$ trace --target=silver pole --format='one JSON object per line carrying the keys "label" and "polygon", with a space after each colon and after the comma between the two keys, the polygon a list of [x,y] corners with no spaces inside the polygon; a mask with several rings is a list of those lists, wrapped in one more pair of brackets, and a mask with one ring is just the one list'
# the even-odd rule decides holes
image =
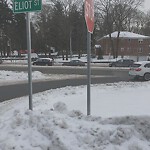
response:
{"label": "silver pole", "polygon": [[91,108],[90,104],[91,106],[90,102],[91,94],[90,88],[91,80],[91,65],[90,67],[91,61],[91,33],[87,31],[87,115],[90,115],[91,113],[90,106]]}
{"label": "silver pole", "polygon": [[72,31],[70,31],[70,60],[72,60],[72,37],[71,34],[72,36]]}
{"label": "silver pole", "polygon": [[28,57],[28,84],[29,88],[28,86],[29,94],[29,109],[32,110],[33,110],[32,103],[32,75],[31,60],[31,38],[30,23],[30,14],[28,11],[26,14],[26,22],[27,36],[27,43]]}

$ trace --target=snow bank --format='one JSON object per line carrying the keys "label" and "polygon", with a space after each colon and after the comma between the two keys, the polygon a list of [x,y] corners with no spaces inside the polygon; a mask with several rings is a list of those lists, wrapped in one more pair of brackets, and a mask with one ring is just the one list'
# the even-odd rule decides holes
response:
{"label": "snow bank", "polygon": [[[24,71],[19,72],[15,71],[10,71],[0,70],[0,85],[2,85],[9,82],[9,83],[14,82],[23,81],[27,81],[28,79],[28,72],[22,72]],[[44,74],[39,71],[33,71],[32,74],[32,79],[35,80],[58,80],[72,78],[79,78],[84,76],[82,75],[67,75],[67,76],[62,74],[61,76],[61,74],[57,75],[53,74]]]}
{"label": "snow bank", "polygon": [[[41,93],[33,94],[33,111],[28,110],[28,97],[23,97],[0,103],[0,150],[150,150],[150,102],[149,100],[150,82],[119,82],[121,83],[116,83],[97,85],[91,85],[91,112],[92,116],[86,116],[86,86],[72,87],[67,87],[53,90],[49,90]],[[41,76],[37,71],[36,75]]]}
{"label": "snow bank", "polygon": [[150,125],[150,117],[131,117],[131,116],[119,118],[115,118],[103,119],[99,117],[85,116],[81,112],[77,111],[68,111],[64,103],[59,102],[59,103],[54,104],[54,107],[48,110],[38,111],[24,111],[19,109],[15,110],[8,116],[3,117],[3,119],[0,119],[0,128],[1,132],[0,141],[0,150],[150,150],[150,135],[149,131]]}

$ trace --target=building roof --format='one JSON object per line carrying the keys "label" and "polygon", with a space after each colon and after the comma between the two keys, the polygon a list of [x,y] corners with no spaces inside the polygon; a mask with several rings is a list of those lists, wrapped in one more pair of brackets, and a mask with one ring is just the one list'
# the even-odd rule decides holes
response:
{"label": "building roof", "polygon": [[[150,36],[146,36],[134,33],[133,32],[121,31],[119,37],[120,38],[124,38],[137,39],[149,39],[150,37]],[[116,31],[111,34],[112,38],[117,38],[118,32],[119,31]],[[107,38],[110,36],[108,35],[107,35],[102,38]]]}

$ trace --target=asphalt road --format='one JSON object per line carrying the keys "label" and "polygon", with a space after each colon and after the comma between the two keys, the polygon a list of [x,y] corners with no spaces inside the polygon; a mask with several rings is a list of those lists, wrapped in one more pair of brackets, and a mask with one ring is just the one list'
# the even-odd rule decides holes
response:
{"label": "asphalt road", "polygon": [[[87,68],[86,66],[82,67],[78,67],[74,66],[73,67],[67,66],[32,66],[32,71],[39,71],[46,74],[71,74],[86,75],[87,73]],[[97,67],[91,66],[91,75],[103,75],[108,76],[106,75],[117,76],[126,76],[127,78],[128,74],[128,70],[130,69],[126,68],[122,68],[116,67],[117,68],[109,67],[103,67],[95,66]],[[5,65],[1,64],[0,66],[0,70],[4,70],[17,71],[23,71],[27,72],[28,70],[28,69],[27,65]]]}
{"label": "asphalt road", "polygon": [[[100,68],[91,68],[91,75],[92,73],[91,79],[91,83],[94,84],[110,83],[122,81],[129,81],[130,79],[128,75],[128,70],[126,69],[119,69],[113,68],[115,69],[109,68],[102,68],[98,67]],[[82,78],[78,78],[57,80],[47,80],[35,82],[33,80],[33,93],[36,93],[41,92],[46,90],[59,88],[67,86],[71,86],[86,85],[87,83],[87,79],[86,77]],[[15,98],[28,95],[28,83],[26,82],[22,83],[20,83],[2,86],[0,86],[0,102],[14,98]],[[33,71],[37,70],[43,72],[43,73],[56,74],[79,74],[86,75],[86,66],[85,68],[77,67],[69,68],[71,67],[33,67],[32,69]],[[27,66],[2,66],[1,64],[0,69],[0,70],[4,70],[23,71],[27,71]]]}

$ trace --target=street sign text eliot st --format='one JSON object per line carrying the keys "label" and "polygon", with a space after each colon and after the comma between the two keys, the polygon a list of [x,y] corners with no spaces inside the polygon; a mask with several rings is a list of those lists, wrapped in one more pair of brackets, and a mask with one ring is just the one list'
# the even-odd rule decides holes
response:
{"label": "street sign text eliot st", "polygon": [[42,0],[14,0],[13,5],[13,12],[16,13],[22,13],[27,12],[40,11],[41,10]]}
{"label": "street sign text eliot st", "polygon": [[84,4],[85,8],[85,18],[88,31],[88,32],[93,33],[94,27],[94,0],[85,0],[85,6]]}

